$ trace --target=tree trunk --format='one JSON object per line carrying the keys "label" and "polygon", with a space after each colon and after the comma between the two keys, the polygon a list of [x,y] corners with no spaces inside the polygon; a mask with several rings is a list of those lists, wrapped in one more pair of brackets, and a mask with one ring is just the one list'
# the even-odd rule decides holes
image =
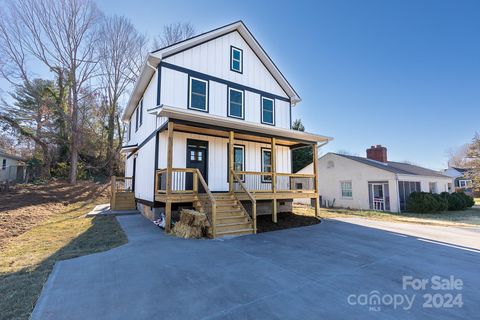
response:
{"label": "tree trunk", "polygon": [[70,158],[70,184],[77,184],[78,164],[78,147],[79,143],[78,120],[78,94],[76,84],[74,79],[72,79],[72,107],[71,126],[72,134],[71,138],[70,151],[71,160]]}
{"label": "tree trunk", "polygon": [[108,172],[109,176],[112,176],[115,170],[114,151],[114,140],[115,124],[116,104],[117,103],[113,102],[109,109],[108,122],[108,134],[107,138],[108,144],[107,154]]}

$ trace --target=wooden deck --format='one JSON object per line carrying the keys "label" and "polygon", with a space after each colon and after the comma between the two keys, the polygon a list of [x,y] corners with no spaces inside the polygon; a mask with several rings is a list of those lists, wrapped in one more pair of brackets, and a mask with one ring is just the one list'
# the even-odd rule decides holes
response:
{"label": "wooden deck", "polygon": [[[257,193],[251,193],[255,200],[286,200],[303,198],[309,198],[313,199],[317,198],[317,194],[313,192],[280,192],[276,193],[268,192],[259,192]],[[167,200],[173,203],[184,203],[193,202],[197,200],[197,194],[192,192],[185,192],[183,193],[173,193],[168,196],[164,193],[155,195],[155,201],[158,202],[166,203]],[[242,192],[234,193],[238,199],[242,201],[246,201],[250,200],[247,194]],[[229,192],[213,192],[214,196],[218,195],[229,194]]]}

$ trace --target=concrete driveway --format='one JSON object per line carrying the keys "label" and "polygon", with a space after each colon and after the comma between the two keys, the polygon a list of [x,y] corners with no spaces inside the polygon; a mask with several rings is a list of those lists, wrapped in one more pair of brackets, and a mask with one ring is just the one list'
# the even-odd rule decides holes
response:
{"label": "concrete driveway", "polygon": [[[315,226],[273,232],[224,240],[183,240],[167,236],[140,215],[118,217],[129,238],[129,244],[109,251],[64,261],[57,263],[44,288],[33,314],[33,319],[318,319],[348,318],[415,319],[474,319],[480,314],[480,268],[480,251],[448,246],[440,243],[421,241],[417,238],[341,221],[327,220]],[[443,284],[444,290],[434,290],[438,282]],[[404,275],[406,288],[402,288]]]}

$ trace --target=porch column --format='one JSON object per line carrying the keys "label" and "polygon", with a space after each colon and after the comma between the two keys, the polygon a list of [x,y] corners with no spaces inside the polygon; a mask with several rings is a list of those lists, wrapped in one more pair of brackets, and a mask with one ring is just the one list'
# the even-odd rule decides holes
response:
{"label": "porch column", "polygon": [[319,199],[318,178],[318,150],[317,145],[316,143],[312,145],[313,162],[314,176],[314,180],[315,200],[315,217],[318,217],[320,207],[319,203]]}
{"label": "porch column", "polygon": [[234,188],[234,183],[233,178],[232,171],[234,168],[234,131],[230,131],[229,134],[229,161],[228,165],[229,187],[229,192],[233,194]]}
{"label": "porch column", "polygon": [[272,205],[272,221],[277,224],[277,200],[275,196],[276,190],[276,138],[271,138],[271,167],[272,173],[271,180],[271,184],[273,196]]}
{"label": "porch column", "polygon": [[168,123],[168,128],[167,151],[167,165],[166,188],[166,194],[167,200],[165,208],[165,213],[166,221],[165,228],[166,232],[170,232],[171,222],[171,207],[170,196],[172,192],[172,175],[173,153],[173,135],[174,123],[170,121]]}

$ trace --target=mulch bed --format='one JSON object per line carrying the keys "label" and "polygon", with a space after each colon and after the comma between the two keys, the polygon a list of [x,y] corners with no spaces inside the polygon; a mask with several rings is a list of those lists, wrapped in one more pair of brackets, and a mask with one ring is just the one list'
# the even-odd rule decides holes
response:
{"label": "mulch bed", "polygon": [[320,223],[320,219],[310,216],[299,215],[292,213],[277,213],[277,223],[272,223],[272,215],[257,215],[257,231],[258,233],[285,229],[292,228],[308,226],[313,225]]}

